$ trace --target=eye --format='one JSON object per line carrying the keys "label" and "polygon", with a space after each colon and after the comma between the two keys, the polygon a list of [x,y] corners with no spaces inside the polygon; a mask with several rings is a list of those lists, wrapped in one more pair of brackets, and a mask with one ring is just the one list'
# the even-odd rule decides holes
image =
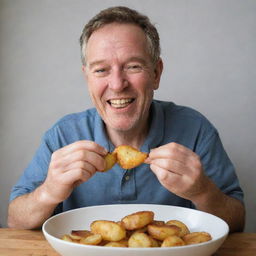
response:
{"label": "eye", "polygon": [[93,72],[96,73],[102,73],[106,71],[106,69],[102,68],[101,69],[97,69]]}
{"label": "eye", "polygon": [[93,71],[94,74],[99,77],[103,77],[103,76],[107,75],[108,69],[106,68],[95,68]]}
{"label": "eye", "polygon": [[128,64],[126,69],[130,72],[135,72],[133,73],[140,72],[142,70],[142,66],[138,64]]}

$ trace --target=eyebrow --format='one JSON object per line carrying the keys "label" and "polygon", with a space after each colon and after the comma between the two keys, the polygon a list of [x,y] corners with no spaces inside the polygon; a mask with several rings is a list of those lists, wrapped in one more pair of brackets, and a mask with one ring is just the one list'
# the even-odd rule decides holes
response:
{"label": "eyebrow", "polygon": [[95,66],[105,63],[105,61],[103,60],[96,60],[98,61],[94,61],[90,63],[89,64],[89,69],[93,68]]}
{"label": "eyebrow", "polygon": [[132,62],[133,61],[142,63],[144,66],[147,62],[144,58],[140,57],[135,57],[137,56],[133,57],[132,57],[127,60],[127,62]]}
{"label": "eyebrow", "polygon": [[[128,58],[125,62],[127,62],[125,63],[131,62],[133,61],[143,63],[141,64],[146,65],[147,61],[144,58],[135,56],[133,57]],[[104,60],[98,60],[94,61],[90,63],[89,64],[89,69],[91,69],[95,66],[106,63],[108,61]]]}

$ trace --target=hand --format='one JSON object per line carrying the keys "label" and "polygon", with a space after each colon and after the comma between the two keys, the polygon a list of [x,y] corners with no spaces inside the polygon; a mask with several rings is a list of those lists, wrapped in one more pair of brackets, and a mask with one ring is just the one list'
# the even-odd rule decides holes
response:
{"label": "hand", "polygon": [[48,171],[47,177],[44,183],[42,184],[41,189],[44,195],[44,199],[54,204],[60,203],[68,197],[76,186],[81,184],[89,179],[94,175],[97,170],[103,170],[105,167],[105,162],[104,157],[108,152],[102,147],[94,142],[85,140],[83,141],[78,141],[72,144],[66,146],[56,151],[52,155],[51,160]]}
{"label": "hand", "polygon": [[150,151],[149,157],[146,161],[146,163],[150,164],[150,167],[157,177],[160,183],[167,189],[173,193],[179,196],[192,201],[196,201],[200,196],[204,194],[210,182],[209,178],[205,175],[202,164],[198,155],[189,149],[179,144],[175,143],[170,143],[163,146],[154,149]]}

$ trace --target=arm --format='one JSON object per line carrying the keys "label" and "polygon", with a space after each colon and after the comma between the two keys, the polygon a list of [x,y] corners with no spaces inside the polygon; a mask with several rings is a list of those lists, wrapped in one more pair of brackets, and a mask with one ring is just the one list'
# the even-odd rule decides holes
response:
{"label": "arm", "polygon": [[48,200],[48,196],[44,192],[43,185],[42,185],[31,193],[20,196],[10,202],[8,212],[8,226],[12,228],[34,229],[41,227],[45,220],[51,216],[54,210],[57,205],[56,203],[52,203]]}
{"label": "arm", "polygon": [[74,187],[91,178],[97,170],[103,170],[105,166],[105,162],[103,156],[107,153],[104,148],[93,142],[89,141],[79,141],[62,148],[53,153],[50,162],[47,176],[43,184],[41,185],[32,192],[18,197],[10,203],[8,213],[8,226],[16,228],[24,228],[31,229],[40,227],[47,218],[51,216],[56,206],[67,198],[73,191]]}
{"label": "arm", "polygon": [[152,170],[156,175],[160,182],[165,188],[179,196],[189,200],[195,205],[197,209],[211,213],[225,220],[229,225],[231,232],[236,231],[242,231],[244,224],[245,210],[243,204],[239,201],[225,194],[205,175],[202,164],[198,155],[189,149],[181,145],[174,143],[169,143],[169,144],[162,146],[151,151],[147,160]]}
{"label": "arm", "polygon": [[195,198],[193,202],[198,210],[201,210],[215,215],[221,218],[227,222],[230,228],[230,232],[236,232],[243,231],[245,222],[245,208],[243,204],[239,200],[232,197],[228,196],[221,191],[216,185],[209,180],[209,184],[205,188],[205,192],[196,198]]}

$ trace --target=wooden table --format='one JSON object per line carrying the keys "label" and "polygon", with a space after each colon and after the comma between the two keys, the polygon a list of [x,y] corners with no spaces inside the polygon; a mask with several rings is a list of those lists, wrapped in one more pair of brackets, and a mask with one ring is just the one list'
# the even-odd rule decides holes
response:
{"label": "wooden table", "polygon": [[[61,256],[55,252],[45,239],[41,231],[22,230],[2,228],[0,230],[0,255],[3,256]],[[218,251],[213,256],[256,256],[256,233],[235,233],[230,235]]]}

